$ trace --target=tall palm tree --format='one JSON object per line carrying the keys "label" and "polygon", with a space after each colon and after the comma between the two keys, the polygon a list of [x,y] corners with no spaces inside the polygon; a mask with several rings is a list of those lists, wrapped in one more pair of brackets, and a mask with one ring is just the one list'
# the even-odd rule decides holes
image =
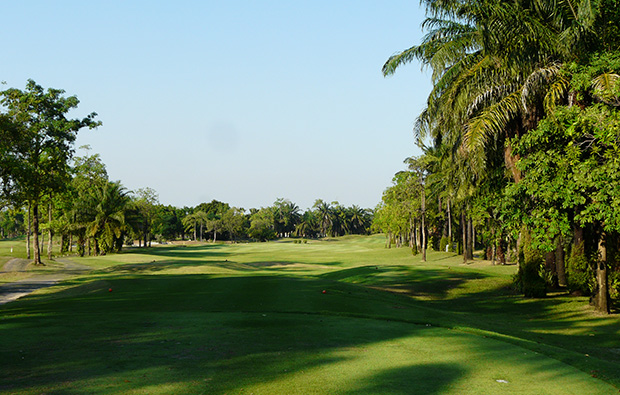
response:
{"label": "tall palm tree", "polygon": [[[434,1],[424,0],[428,16],[423,25],[430,30],[421,43],[390,57],[383,67],[383,75],[389,75],[402,65],[416,59],[432,69],[433,87],[425,109],[417,120],[415,130],[420,138],[431,137],[437,142],[465,146],[477,168],[484,165],[484,146],[493,139],[517,136],[533,128],[544,114],[544,108],[563,96],[567,85],[559,72],[562,63],[575,58],[578,49],[587,44],[597,12],[596,3],[586,0],[500,0],[465,1],[459,0]],[[506,165],[517,182],[521,176],[515,166],[516,160],[508,144],[505,153]]]}
{"label": "tall palm tree", "polygon": [[334,220],[333,215],[333,208],[330,204],[326,202],[321,199],[317,199],[313,206],[316,209],[321,235],[322,237],[326,237],[332,230]]}

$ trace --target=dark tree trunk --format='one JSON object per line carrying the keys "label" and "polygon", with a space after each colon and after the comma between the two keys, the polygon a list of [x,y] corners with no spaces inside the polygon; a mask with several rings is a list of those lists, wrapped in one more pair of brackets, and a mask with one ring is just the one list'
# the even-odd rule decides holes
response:
{"label": "dark tree trunk", "polygon": [[52,219],[52,203],[51,200],[48,204],[48,245],[47,252],[48,260],[52,259],[53,238]]}
{"label": "dark tree trunk", "polygon": [[27,259],[31,259],[31,203],[32,202],[28,201],[27,226],[27,243],[26,245]]}
{"label": "dark tree trunk", "polygon": [[467,263],[469,253],[468,253],[467,232],[467,224],[464,211],[461,214],[461,224],[462,232],[463,254],[463,263]]}
{"label": "dark tree trunk", "polygon": [[451,212],[450,199],[448,199],[447,202],[447,208],[448,228],[448,236],[450,240],[451,244],[452,242],[452,225]]}
{"label": "dark tree trunk", "polygon": [[468,254],[468,258],[469,260],[473,260],[474,245],[474,236],[473,223],[471,217],[467,220],[467,235],[468,249],[467,247]]}
{"label": "dark tree trunk", "polygon": [[421,201],[421,221],[422,243],[422,261],[426,263],[426,247],[427,249],[426,241],[427,237],[426,233],[425,216],[425,211],[426,207],[425,200],[426,198],[425,193],[424,186],[422,186]]}
{"label": "dark tree trunk", "polygon": [[556,240],[555,260],[557,277],[558,279],[558,285],[562,287],[567,287],[567,281],[565,267],[565,256],[562,239],[560,235]]}
{"label": "dark tree trunk", "polygon": [[143,224],[143,237],[144,245],[145,249],[147,247],[148,239],[148,233],[147,229],[148,229],[146,224]]}
{"label": "dark tree trunk", "polygon": [[43,265],[40,255],[39,236],[38,234],[39,230],[39,221],[38,204],[37,200],[32,203],[33,222],[32,220],[33,230],[33,237],[34,255],[34,259],[33,261],[35,265]]}
{"label": "dark tree trunk", "polygon": [[556,261],[556,254],[555,250],[553,251],[545,252],[544,257],[545,269],[549,272],[553,274],[553,282],[552,286],[557,288],[558,284],[557,278]]}
{"label": "dark tree trunk", "polygon": [[505,265],[506,263],[505,256],[501,240],[500,242],[497,242],[496,255],[497,261],[500,263],[498,264]]}
{"label": "dark tree trunk", "polygon": [[608,314],[610,311],[610,300],[608,285],[607,256],[607,250],[605,244],[604,235],[601,235],[598,246],[599,258],[596,263],[596,268],[595,272],[596,276],[596,288],[592,296],[591,301],[597,311]]}

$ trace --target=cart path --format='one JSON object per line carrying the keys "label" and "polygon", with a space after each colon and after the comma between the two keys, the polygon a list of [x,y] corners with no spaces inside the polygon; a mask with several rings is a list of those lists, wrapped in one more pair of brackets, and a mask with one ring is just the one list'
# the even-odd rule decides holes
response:
{"label": "cart path", "polygon": [[[39,289],[52,286],[64,280],[73,276],[83,274],[93,269],[92,268],[74,263],[66,259],[58,258],[56,262],[62,263],[63,267],[52,273],[46,274],[34,274],[33,276],[13,282],[0,285],[0,305],[16,300],[33,292]],[[15,258],[8,261],[4,266],[0,273],[18,272],[27,273],[27,267],[31,262],[31,260]]]}

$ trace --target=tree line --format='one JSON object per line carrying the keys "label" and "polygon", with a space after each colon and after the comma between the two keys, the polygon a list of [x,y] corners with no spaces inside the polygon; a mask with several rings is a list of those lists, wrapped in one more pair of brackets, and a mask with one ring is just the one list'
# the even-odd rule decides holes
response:
{"label": "tree line", "polygon": [[383,67],[383,75],[392,75],[400,66],[415,60],[431,70],[433,86],[424,109],[417,119],[414,130],[424,155],[406,160],[409,169],[396,175],[376,215],[376,226],[386,232],[391,239],[424,250],[428,245],[443,249],[456,247],[466,260],[471,258],[475,243],[492,260],[503,263],[509,254],[520,266],[514,283],[527,296],[543,297],[549,288],[565,287],[572,292],[590,295],[592,304],[601,312],[610,312],[610,297],[618,298],[620,290],[620,105],[620,8],[615,0],[571,0],[425,1],[427,17],[422,26],[428,31],[422,42],[390,57]]}
{"label": "tree line", "polygon": [[150,246],[153,240],[160,242],[175,240],[269,240],[288,237],[302,237],[307,238],[369,233],[374,211],[356,206],[346,207],[336,202],[327,203],[319,198],[312,208],[303,212],[294,202],[280,198],[271,206],[247,211],[216,200],[193,207],[178,208],[160,203],[156,191],[148,187],[129,192],[119,181],[110,181],[105,166],[98,154],[90,154],[88,146],[84,155],[76,157],[74,145],[78,131],[84,128],[94,128],[102,125],[94,112],[81,119],[70,119],[66,115],[78,106],[79,100],[74,96],[65,97],[63,89],[45,89],[30,79],[24,90],[12,88],[0,92],[0,237],[13,237],[25,234],[27,238],[27,256],[42,265],[41,254],[46,239],[48,259],[52,259],[54,244],[59,245],[60,254],[96,255],[119,251],[125,245]]}

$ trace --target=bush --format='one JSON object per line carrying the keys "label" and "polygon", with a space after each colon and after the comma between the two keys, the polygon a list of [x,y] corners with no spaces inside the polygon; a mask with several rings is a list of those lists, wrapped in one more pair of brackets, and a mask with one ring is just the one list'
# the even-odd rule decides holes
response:
{"label": "bush", "polygon": [[448,245],[448,252],[451,252],[451,243],[450,239],[446,236],[443,236],[440,240],[439,247],[439,251],[444,252],[446,252],[446,248]]}
{"label": "bush", "polygon": [[544,278],[540,274],[544,269],[542,260],[537,258],[532,260],[526,261],[522,264],[520,263],[518,271],[513,278],[513,283],[516,289],[526,297],[541,298],[546,296],[546,283]]}
{"label": "bush", "polygon": [[590,295],[596,284],[593,271],[591,269],[590,264],[585,254],[583,242],[572,248],[571,253],[566,266],[567,287],[570,292],[580,292],[586,295]]}

